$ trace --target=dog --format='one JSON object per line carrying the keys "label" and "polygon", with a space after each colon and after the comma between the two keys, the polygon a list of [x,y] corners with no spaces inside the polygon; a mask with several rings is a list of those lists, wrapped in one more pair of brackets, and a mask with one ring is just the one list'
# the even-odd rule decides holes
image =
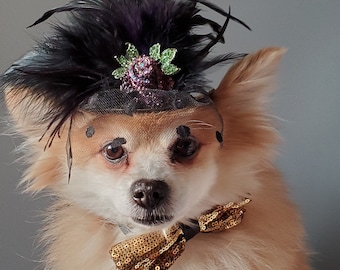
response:
{"label": "dog", "polygon": [[[266,108],[271,93],[275,86],[275,78],[280,60],[285,52],[283,48],[269,47],[236,60],[218,86],[209,96],[211,103],[203,106],[189,106],[174,110],[158,110],[134,113],[112,113],[81,109],[75,111],[62,122],[53,122],[48,128],[42,115],[58,115],[59,109],[38,76],[28,82],[19,79],[19,71],[9,70],[3,87],[6,97],[6,103],[17,130],[24,138],[23,150],[28,154],[26,158],[30,165],[22,180],[27,192],[38,193],[46,189],[57,198],[47,212],[47,216],[41,239],[46,248],[43,260],[45,269],[61,270],[80,269],[98,269],[105,270],[122,269],[113,262],[109,252],[112,246],[141,235],[165,231],[177,224],[190,228],[201,215],[219,205],[225,205],[231,202],[237,205],[246,198],[247,204],[242,207],[242,220],[235,227],[217,232],[197,233],[186,241],[184,250],[171,266],[171,270],[217,269],[240,270],[270,269],[291,270],[309,270],[308,252],[304,242],[304,230],[296,207],[289,199],[284,181],[273,163],[279,138],[271,117]],[[19,63],[30,63],[36,55],[29,54]],[[31,77],[33,73],[25,72],[26,76]],[[41,91],[36,95],[37,84]],[[134,268],[139,269],[164,269],[160,268]]]}

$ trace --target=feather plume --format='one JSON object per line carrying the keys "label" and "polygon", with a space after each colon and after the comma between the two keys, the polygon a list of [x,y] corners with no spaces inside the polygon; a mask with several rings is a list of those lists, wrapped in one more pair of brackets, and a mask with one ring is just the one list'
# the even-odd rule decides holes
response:
{"label": "feather plume", "polygon": [[[223,35],[230,21],[236,22],[250,29],[245,23],[230,14],[230,7],[228,12],[204,0],[162,0],[73,0],[63,6],[48,11],[29,27],[32,27],[46,20],[54,14],[68,11],[68,22],[53,25],[53,33],[39,42],[35,48],[25,56],[13,64],[6,73],[2,75],[0,87],[4,90],[7,86],[14,91],[21,91],[29,89],[31,98],[43,97],[46,102],[51,105],[50,110],[39,120],[46,122],[46,133],[53,125],[53,129],[50,133],[49,145],[68,119],[75,113],[82,102],[100,90],[119,88],[121,81],[114,78],[111,74],[119,65],[113,56],[123,55],[126,49],[126,42],[133,44],[141,54],[147,54],[150,47],[158,42],[162,48],[177,48],[177,56],[173,63],[180,68],[180,72],[173,76],[174,88],[179,91],[187,91],[191,89],[200,89],[207,90],[207,82],[202,72],[208,68],[220,62],[228,63],[245,56],[245,54],[231,53],[210,59],[207,57],[214,44],[225,41]],[[200,13],[199,5],[208,7],[226,18],[223,26],[208,18],[203,17]],[[196,33],[196,27],[208,25],[213,31],[204,35]]]}

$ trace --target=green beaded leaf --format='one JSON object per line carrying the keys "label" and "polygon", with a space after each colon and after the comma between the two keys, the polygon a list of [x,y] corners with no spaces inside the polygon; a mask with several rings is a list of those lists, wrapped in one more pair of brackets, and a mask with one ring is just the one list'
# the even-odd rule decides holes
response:
{"label": "green beaded leaf", "polygon": [[116,69],[112,72],[112,76],[113,75],[115,79],[121,79],[124,75],[127,69],[123,67],[121,67]]}
{"label": "green beaded leaf", "polygon": [[132,60],[138,57],[139,55],[139,53],[136,47],[133,45],[129,43],[126,43],[126,45],[128,45],[127,51],[126,52],[126,56],[127,60],[131,61]]}
{"label": "green beaded leaf", "polygon": [[151,47],[149,52],[149,56],[155,60],[156,61],[158,61],[160,58],[161,57],[160,50],[161,47],[159,43],[158,43],[156,44],[155,44]]}
{"label": "green beaded leaf", "polygon": [[128,67],[131,62],[131,60],[128,60],[125,56],[121,56],[117,57],[117,55],[115,58],[120,65],[125,68],[129,68]]}
{"label": "green beaded leaf", "polygon": [[169,48],[165,50],[161,53],[161,55],[160,60],[161,64],[170,64],[173,59],[175,58],[177,51],[177,49],[173,48]]}
{"label": "green beaded leaf", "polygon": [[[179,68],[170,62],[176,57],[177,49],[173,48],[169,48],[161,52],[161,44],[157,43],[150,47],[149,52],[149,56],[154,60],[159,62],[161,66],[162,72],[166,75],[173,75],[180,71],[180,68]],[[121,66],[120,68],[115,69],[112,73],[115,79],[122,79],[125,74],[129,66],[133,60],[139,57],[139,53],[136,47],[130,43],[125,43],[128,47],[126,51],[126,55],[124,56],[114,57]]]}
{"label": "green beaded leaf", "polygon": [[162,70],[165,75],[173,75],[180,71],[180,68],[179,68],[173,64],[166,63],[168,64],[163,64],[161,67]]}

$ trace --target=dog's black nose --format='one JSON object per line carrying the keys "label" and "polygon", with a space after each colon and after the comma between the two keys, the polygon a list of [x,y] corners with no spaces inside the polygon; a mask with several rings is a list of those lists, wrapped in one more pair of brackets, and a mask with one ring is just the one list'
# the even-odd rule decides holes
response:
{"label": "dog's black nose", "polygon": [[170,190],[168,184],[163,181],[157,180],[152,180],[142,179],[135,182],[131,187],[131,192],[133,200],[140,206],[149,210],[153,209],[158,206],[162,204],[166,199],[169,194]]}

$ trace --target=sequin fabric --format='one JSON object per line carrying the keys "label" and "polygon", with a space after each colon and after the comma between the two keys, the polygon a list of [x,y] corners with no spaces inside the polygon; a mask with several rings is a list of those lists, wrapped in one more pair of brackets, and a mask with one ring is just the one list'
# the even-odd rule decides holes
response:
{"label": "sequin fabric", "polygon": [[217,232],[230,229],[236,226],[241,223],[243,216],[246,211],[244,207],[247,204],[252,200],[249,199],[244,199],[242,202],[238,203],[231,202],[226,205],[220,205],[214,210],[205,214],[201,215],[198,219],[199,226],[200,228],[200,232]]}
{"label": "sequin fabric", "polygon": [[166,231],[165,233],[161,232],[154,232],[136,237],[113,246],[110,252],[111,256],[119,270],[130,270],[134,269],[145,270],[164,270],[170,268],[184,250],[186,240],[185,240],[183,231],[177,224]]}
{"label": "sequin fabric", "polygon": [[[118,270],[131,270],[135,269],[144,270],[167,270],[174,264],[177,258],[181,255],[185,248],[186,238],[178,223],[164,232],[154,232],[136,237],[119,243],[113,246],[110,251],[110,254]],[[220,205],[204,214],[201,215],[198,219],[198,223],[200,228],[200,232],[206,233],[211,232],[218,232],[230,229],[240,224],[246,210],[245,210],[244,206],[252,201],[246,197],[245,199],[238,203],[231,202],[225,205]]]}

